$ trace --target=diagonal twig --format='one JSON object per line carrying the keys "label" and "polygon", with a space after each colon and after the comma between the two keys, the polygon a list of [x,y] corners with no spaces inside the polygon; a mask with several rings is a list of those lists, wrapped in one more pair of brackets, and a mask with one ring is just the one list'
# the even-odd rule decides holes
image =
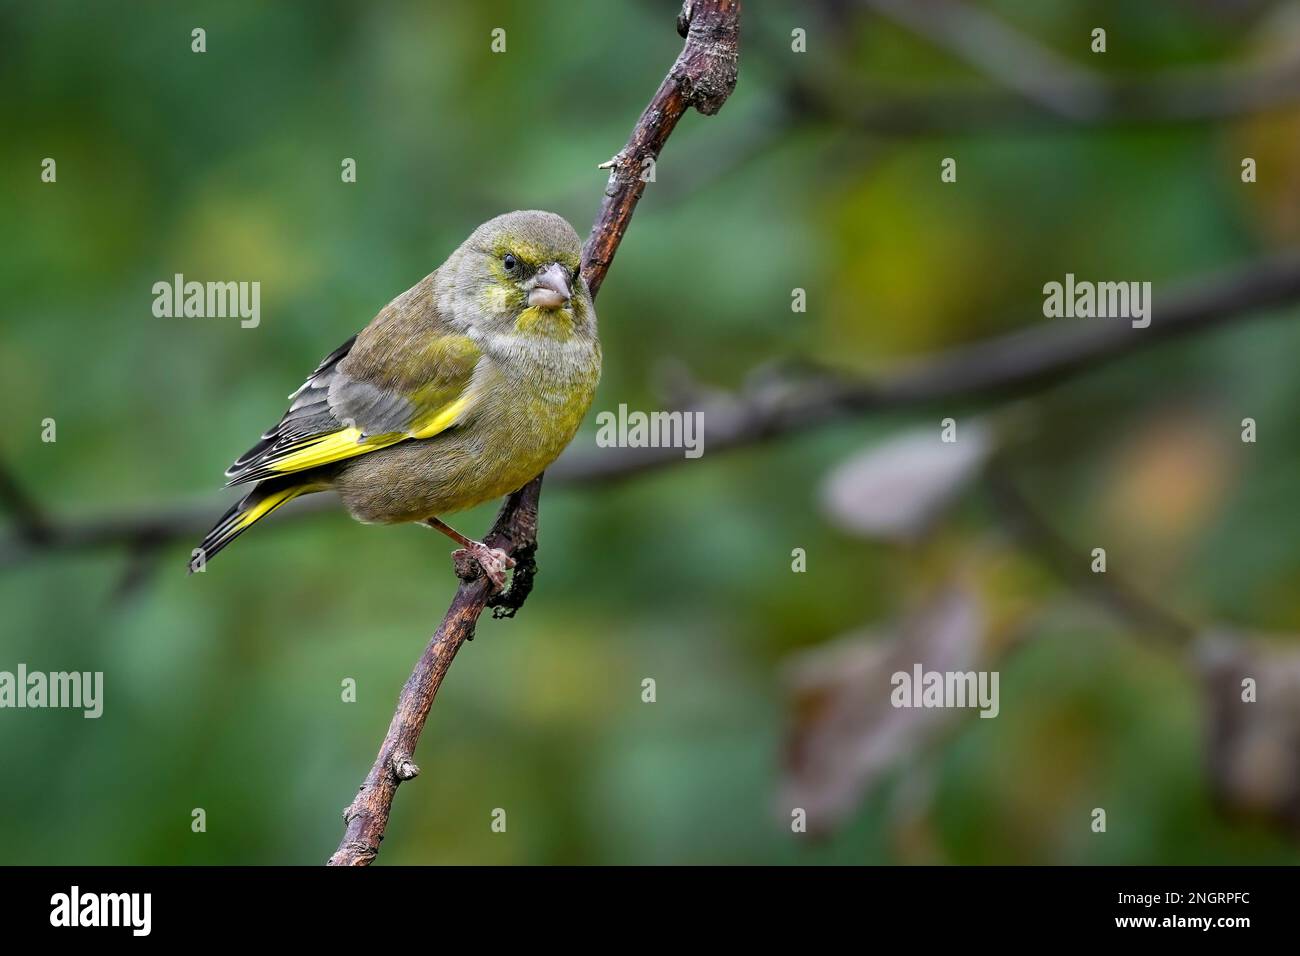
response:
{"label": "diagonal twig", "polygon": [[[601,207],[583,253],[583,275],[594,297],[601,285],[646,185],[642,172],[646,159],[656,159],[680,118],[691,108],[705,114],[717,113],[731,92],[737,79],[739,0],[684,0],[677,30],[685,39],[684,48],[636,124],[626,145],[614,158]],[[447,613],[401,692],[395,712],[375,762],[351,805],[345,810],[346,832],[329,865],[369,865],[378,852],[398,785],[420,772],[411,758],[439,687],[461,645],[472,637],[478,617],[489,604],[488,582],[472,568],[461,567],[462,582]],[[530,556],[536,545],[538,501],[542,479],[540,475],[506,501],[486,542],[511,554]],[[511,612],[523,601],[515,589],[531,587],[531,565],[524,581],[514,584],[502,602]]]}

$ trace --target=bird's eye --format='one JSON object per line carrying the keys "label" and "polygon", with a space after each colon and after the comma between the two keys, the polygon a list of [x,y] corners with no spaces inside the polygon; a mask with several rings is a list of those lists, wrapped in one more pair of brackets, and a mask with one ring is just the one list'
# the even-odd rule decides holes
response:
{"label": "bird's eye", "polygon": [[506,254],[503,258],[502,262],[507,272],[515,272],[519,264],[517,257],[512,254]]}
{"label": "bird's eye", "polygon": [[572,283],[576,286],[579,280],[581,272],[581,265],[574,267],[571,271],[571,277]]}

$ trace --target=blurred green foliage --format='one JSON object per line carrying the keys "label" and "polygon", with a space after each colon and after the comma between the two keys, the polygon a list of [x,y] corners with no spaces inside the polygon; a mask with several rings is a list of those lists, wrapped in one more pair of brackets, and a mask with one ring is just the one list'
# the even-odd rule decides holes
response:
{"label": "blurred green foliage", "polygon": [[[509,208],[553,208],[586,233],[606,179],[595,165],[613,154],[679,49],[672,3],[78,3],[62,0],[0,7],[0,83],[6,91],[0,169],[0,387],[10,428],[2,451],[26,487],[60,516],[206,495],[316,362],[437,264],[477,223]],[[793,837],[775,798],[787,714],[779,676],[789,654],[899,613],[952,558],[1006,533],[976,495],[938,541],[909,550],[857,540],[831,526],[818,507],[817,486],[831,465],[910,420],[893,414],[697,460],[607,488],[547,488],[537,591],[516,621],[484,620],[442,689],[417,757],[424,774],[399,795],[380,862],[606,863],[803,862],[1120,863],[1295,862],[1300,856],[1285,834],[1216,814],[1204,782],[1200,689],[1184,662],[1154,653],[1021,556],[1041,610],[1030,646],[1005,660],[1000,719],[971,721],[929,753],[909,755],[841,832],[815,844]],[[974,88],[989,81],[895,25],[790,0],[747,4],[740,88],[717,118],[686,117],[665,152],[599,299],[606,368],[596,408],[655,408],[658,364],[680,358],[705,381],[731,387],[770,358],[800,354],[871,372],[946,346],[1041,322],[1041,284],[1066,274],[1167,282],[1247,260],[1297,237],[1288,206],[1300,142],[1294,115],[1145,130],[990,130],[974,135],[879,139],[828,116],[791,122],[738,158],[733,144],[766,130],[790,74],[848,76],[875,92]],[[259,528],[194,578],[181,572],[191,542],[166,547],[158,576],[123,601],[112,595],[129,559],[112,550],[32,561],[0,575],[0,668],[104,670],[106,712],[0,711],[0,863],[321,863],[342,834],[338,815],[371,762],[400,686],[455,588],[443,541],[417,528],[363,528],[335,514]],[[1287,632],[1300,625],[1296,322],[1245,321],[1112,364],[1037,399],[1038,430],[1017,461],[1026,488],[1080,546],[1112,540],[1111,562],[1165,603],[1203,620]],[[1091,69],[1137,73],[1249,58],[1263,41],[1247,19],[1220,19],[1213,4],[1003,0],[992,8]],[[262,322],[154,319],[150,286],[173,275],[262,282]],[[1155,462],[1160,436],[1178,428],[1228,437]],[[924,768],[930,803],[900,824],[900,780]],[[1114,53],[1091,58],[1084,37],[1102,20]],[[1261,183],[1243,187],[1237,173],[1246,149],[1260,157]],[[1111,832],[1099,839],[1087,827],[1090,807],[1108,807]],[[1233,446],[1243,416],[1260,421],[1260,443]],[[939,158],[959,156],[959,184],[939,184]],[[487,506],[455,522],[478,535],[492,518]],[[809,29],[809,54],[787,53],[794,25]],[[488,52],[494,26],[508,29],[508,53]],[[808,289],[809,312],[791,314],[791,288]],[[58,159],[57,185],[38,180],[45,156]],[[790,573],[793,547],[808,550],[808,573]],[[340,183],[342,158],[357,159],[358,183]],[[508,810],[507,835],[488,829],[494,807]],[[1189,481],[1182,510],[1155,507]],[[207,29],[207,54],[189,51],[193,27]],[[340,702],[342,678],[357,679],[358,703]],[[642,678],[656,678],[658,703],[641,703]],[[45,417],[57,420],[58,443],[39,441]],[[194,807],[207,810],[207,833],[189,831]]]}

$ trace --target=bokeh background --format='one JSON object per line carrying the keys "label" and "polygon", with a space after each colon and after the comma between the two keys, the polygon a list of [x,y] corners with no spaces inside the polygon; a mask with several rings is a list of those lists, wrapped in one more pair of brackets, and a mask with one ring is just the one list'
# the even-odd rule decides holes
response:
{"label": "bokeh background", "polygon": [[[1300,566],[1297,308],[1233,320],[1017,397],[860,415],[603,485],[549,485],[543,497],[539,586],[515,621],[483,620],[444,684],[417,756],[424,773],[398,795],[380,863],[1285,863],[1299,860],[1300,737],[1294,712]],[[92,517],[223,503],[221,471],[269,423],[315,362],[430,270],[479,222],[509,208],[552,208],[587,232],[613,155],[680,48],[673,2],[83,3],[51,1],[0,6],[4,146],[0,158],[0,389],[8,425],[0,452],[12,480],[58,529]],[[1300,91],[1291,68],[1281,94],[1213,118],[1063,119],[1025,93],[1022,58],[972,53],[888,14],[889,3],[747,3],[738,90],[717,118],[687,115],[669,144],[599,298],[606,368],[595,409],[664,407],[687,374],[701,389],[743,390],[755,370],[791,360],[869,377],[960,344],[1042,324],[1042,283],[1064,277],[1153,281],[1159,290],[1268,256],[1300,239]],[[418,528],[364,529],[337,512],[272,518],[193,578],[181,570],[197,535],[144,547],[50,548],[23,536],[13,494],[0,543],[0,669],[104,671],[105,713],[0,710],[0,863],[322,863],[342,833],[339,815],[372,761],[399,689],[455,588],[445,542]],[[973,0],[962,8],[1041,52],[1075,82],[1192,84],[1284,67],[1300,54],[1300,5],[1292,2]],[[917,658],[1000,670],[998,719],[882,711],[889,661]],[[151,285],[178,272],[197,280],[261,281],[262,321],[153,318]],[[1069,553],[1108,548],[1107,584],[1191,624],[1175,637],[1062,572],[1062,551],[1016,531],[1029,512]],[[949,414],[977,447],[960,468],[923,446]],[[1236,701],[1241,673],[1275,681],[1252,710]],[[494,511],[484,506],[455,523],[481,535]],[[812,834],[791,833],[793,806],[809,809]],[[958,158],[958,183],[940,183],[939,162]],[[1259,182],[1241,183],[1241,157],[1257,158]],[[1108,29],[1108,53],[1089,52],[1093,27]],[[57,159],[57,184],[39,181],[42,158]],[[507,53],[489,52],[492,28],[507,29]],[[574,451],[597,453],[590,418]],[[357,159],[358,182],[340,182],[342,158]],[[208,53],[191,53],[192,28],[206,28]],[[1257,443],[1239,440],[1246,416],[1260,423]],[[807,53],[790,51],[792,29],[807,30]],[[1107,833],[1090,830],[1095,807],[1107,809]],[[496,807],[508,811],[506,834],[489,829]],[[791,311],[793,288],[807,290],[807,312]],[[40,441],[44,418],[57,421],[57,442]]]}

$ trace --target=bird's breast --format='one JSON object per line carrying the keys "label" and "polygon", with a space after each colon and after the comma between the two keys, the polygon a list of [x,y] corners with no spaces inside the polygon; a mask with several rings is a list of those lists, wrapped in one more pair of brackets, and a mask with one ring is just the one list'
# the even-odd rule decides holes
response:
{"label": "bird's breast", "polygon": [[593,400],[600,373],[600,347],[592,341],[584,348],[565,343],[563,349],[511,349],[504,355],[487,350],[471,381],[472,412],[464,422],[432,438],[401,443],[352,460],[338,472],[334,484],[348,509],[360,520],[384,522],[411,521],[458,511],[515,491],[548,467],[573,438]]}
{"label": "bird's breast", "polygon": [[491,429],[534,465],[534,457],[545,459],[540,467],[545,467],[571,440],[592,402],[600,375],[600,348],[593,342],[568,341],[543,345],[525,340],[497,355],[490,355],[490,381],[484,395],[484,415],[499,424],[500,429]]}

